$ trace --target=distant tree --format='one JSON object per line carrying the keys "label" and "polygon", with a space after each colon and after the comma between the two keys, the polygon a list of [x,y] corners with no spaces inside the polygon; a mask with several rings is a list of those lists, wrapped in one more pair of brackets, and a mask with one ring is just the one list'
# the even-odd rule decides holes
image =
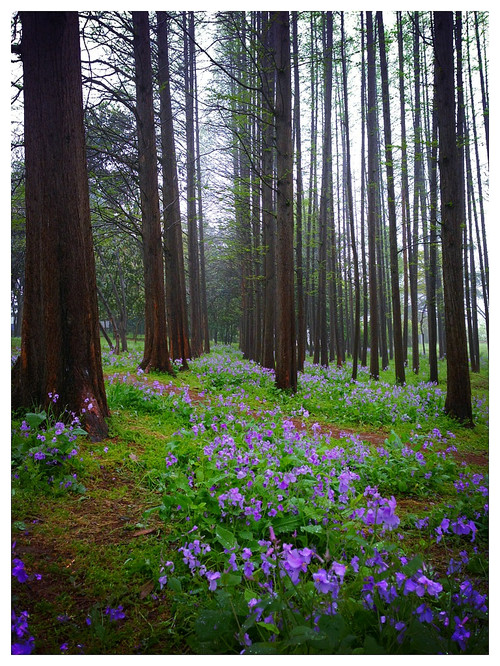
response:
{"label": "distant tree", "polygon": [[436,74],[436,101],[439,136],[439,157],[441,200],[441,229],[446,340],[447,344],[447,391],[445,410],[449,415],[469,425],[473,424],[464,306],[462,227],[464,223],[462,201],[464,194],[461,187],[455,116],[454,59],[453,40],[453,12],[434,12],[435,33],[434,42]]}
{"label": "distant tree", "polygon": [[92,440],[100,440],[109,433],[105,418],[109,415],[102,371],[94,255],[93,251],[85,145],[78,14],[74,12],[21,12],[22,30],[21,54],[24,74],[24,123],[26,179],[26,274],[22,330],[21,353],[13,369],[12,404],[14,408],[47,405],[58,395],[53,411],[59,414],[65,409],[83,414],[83,423]]}

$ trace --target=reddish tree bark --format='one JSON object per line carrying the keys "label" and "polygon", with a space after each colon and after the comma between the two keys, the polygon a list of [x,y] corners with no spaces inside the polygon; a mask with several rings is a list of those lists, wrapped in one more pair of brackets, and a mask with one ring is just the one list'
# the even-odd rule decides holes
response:
{"label": "reddish tree bark", "polygon": [[463,209],[462,202],[464,194],[461,188],[455,117],[454,61],[453,44],[453,12],[434,12],[435,30],[434,40],[436,75],[436,96],[439,137],[439,158],[441,197],[441,225],[443,284],[444,293],[447,372],[447,395],[445,405],[445,412],[468,425],[473,425],[471,399],[471,392],[467,350],[464,305],[463,260],[462,241]]}
{"label": "reddish tree bark", "polygon": [[276,99],[275,108],[277,163],[277,217],[276,260],[277,298],[276,356],[276,384],[278,388],[297,390],[297,370],[294,295],[293,228],[293,150],[291,128],[291,73],[290,50],[289,17],[288,12],[271,12],[275,50],[276,78]]}
{"label": "reddish tree bark", "polygon": [[165,295],[158,186],[156,145],[155,136],[152,85],[152,71],[148,12],[132,12],[134,35],[133,41],[136,76],[136,96],[139,163],[139,181],[141,202],[145,289],[145,333],[144,356],[140,366],[146,372],[152,369],[172,373],[172,368],[168,351],[165,303]]}
{"label": "reddish tree bark", "polygon": [[26,283],[20,355],[13,369],[12,404],[14,408],[50,404],[49,392],[60,396],[52,408],[58,415],[65,409],[80,414],[83,410],[82,423],[94,441],[104,438],[108,431],[105,417],[109,415],[102,371],[94,254],[93,250],[85,146],[78,16],[77,12],[21,12],[23,33],[21,46],[24,76],[24,124],[26,179]]}
{"label": "reddish tree bark", "polygon": [[187,362],[191,355],[188,328],[187,300],[185,275],[180,205],[177,170],[170,86],[167,28],[167,19],[166,12],[157,12],[158,32],[158,79],[160,86],[160,110],[162,151],[161,158],[163,182],[164,233],[166,261],[166,286],[167,312],[171,354],[173,359],[182,359],[183,368],[187,369]]}

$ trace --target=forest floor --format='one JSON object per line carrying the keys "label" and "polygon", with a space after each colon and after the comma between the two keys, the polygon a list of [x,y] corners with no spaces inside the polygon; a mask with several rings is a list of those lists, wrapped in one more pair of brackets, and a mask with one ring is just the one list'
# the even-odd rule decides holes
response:
{"label": "forest floor", "polygon": [[[450,557],[482,600],[488,588],[487,490],[488,456],[487,373],[474,378],[476,428],[466,429],[444,417],[439,407],[442,397],[415,382],[409,401],[383,380],[375,389],[366,379],[358,383],[365,393],[357,396],[337,370],[308,372],[308,380],[294,397],[276,391],[268,374],[231,351],[219,350],[174,377],[137,374],[135,355],[104,358],[111,415],[109,440],[95,444],[79,436],[77,454],[70,459],[58,485],[31,460],[13,481],[12,516],[13,559],[21,564],[28,580],[13,580],[13,611],[26,611],[35,654],[167,654],[269,652],[385,653],[435,651],[485,653],[488,643],[485,604],[462,605],[474,630],[459,643],[460,628],[440,629],[436,636],[420,635],[424,622],[406,618],[407,638],[398,642],[394,633],[369,644],[358,639],[358,633],[378,635],[361,608],[350,607],[357,595],[368,608],[361,584],[351,571],[350,594],[338,603],[350,632],[336,628],[339,643],[320,642],[304,628],[286,636],[278,619],[293,610],[302,618],[297,626],[306,627],[300,607],[314,588],[310,580],[301,591],[289,566],[290,548],[278,554],[277,543],[290,543],[301,556],[301,577],[308,571],[307,552],[330,553],[338,563],[373,553],[373,544],[389,558],[398,546],[398,558],[426,558],[420,569],[447,590],[451,573]],[[257,568],[269,547],[269,526],[274,526],[276,553],[268,556],[271,568],[281,561],[295,583],[282,591],[281,606],[262,600],[270,614],[265,622],[248,617],[247,603],[267,581]],[[368,522],[352,532],[352,514],[364,503],[369,510],[371,498],[386,511],[392,495],[396,503],[381,531]],[[324,517],[325,488],[329,484],[337,506],[331,525]],[[433,595],[428,602],[437,619],[445,604]],[[227,566],[229,553],[238,553],[239,565]],[[332,617],[319,601],[318,613]],[[224,621],[231,629],[214,631]],[[48,420],[39,426],[50,432]],[[390,412],[389,402],[400,404]]]}

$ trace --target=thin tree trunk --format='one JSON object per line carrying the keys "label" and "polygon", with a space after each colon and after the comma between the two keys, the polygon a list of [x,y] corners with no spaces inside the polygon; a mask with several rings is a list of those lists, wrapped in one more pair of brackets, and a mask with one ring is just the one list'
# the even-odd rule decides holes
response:
{"label": "thin tree trunk", "polygon": [[397,12],[398,36],[399,87],[401,130],[401,144],[402,148],[401,159],[401,180],[402,214],[403,256],[403,279],[404,283],[403,290],[403,351],[405,362],[407,364],[408,352],[408,346],[409,310],[408,306],[409,294],[409,268],[410,240],[408,231],[409,227],[410,213],[407,150],[406,127],[405,93],[404,84],[404,59],[402,19],[401,12]]}
{"label": "thin tree trunk", "polygon": [[292,15],[294,82],[294,123],[296,143],[296,254],[297,280],[297,368],[301,373],[304,368],[306,336],[303,280],[303,251],[302,192],[303,188],[302,179],[301,138],[300,105],[299,69],[298,58],[298,39],[297,12],[293,11]]}
{"label": "thin tree trunk", "polygon": [[273,199],[273,122],[272,109],[269,109],[269,101],[274,99],[274,79],[272,70],[271,41],[271,27],[267,11],[263,12],[262,29],[265,46],[265,51],[263,67],[263,110],[262,167],[263,174],[262,187],[262,214],[264,257],[264,308],[262,363],[265,368],[274,369],[275,365],[275,338],[276,296],[275,256],[276,228]]}
{"label": "thin tree trunk", "polygon": [[203,352],[201,310],[200,279],[199,248],[196,197],[196,158],[194,128],[194,12],[189,12],[189,17],[184,12],[183,19],[185,25],[189,19],[188,24],[184,26],[184,67],[186,122],[186,184],[187,206],[189,280],[191,327],[191,353],[194,358],[200,357]]}
{"label": "thin tree trunk", "polygon": [[373,27],[372,12],[366,12],[367,33],[367,61],[368,97],[367,122],[368,144],[368,212],[369,282],[370,310],[370,374],[373,379],[379,379],[379,347],[378,330],[379,326],[378,317],[378,296],[376,250],[376,190],[378,181],[377,176],[377,148],[376,125],[376,97],[375,82],[376,78],[375,63],[375,47]]}
{"label": "thin tree trunk", "polygon": [[394,344],[395,370],[396,383],[405,384],[404,359],[401,320],[401,313],[399,283],[399,268],[397,242],[397,232],[394,179],[392,148],[392,139],[390,115],[389,92],[387,62],[385,47],[385,35],[382,12],[377,12],[381,69],[383,110],[385,142],[385,158],[387,174],[388,211],[389,219],[390,267],[390,274],[392,301]]}
{"label": "thin tree trunk", "polygon": [[355,223],[352,184],[349,119],[348,99],[347,68],[345,49],[344,26],[344,12],[341,12],[341,51],[344,103],[344,117],[345,121],[344,126],[346,153],[346,165],[347,211],[349,219],[351,244],[352,250],[352,261],[354,272],[354,295],[355,301],[354,324],[354,332],[352,344],[352,379],[356,381],[357,377],[358,362],[360,339],[360,283],[358,257],[355,228]]}

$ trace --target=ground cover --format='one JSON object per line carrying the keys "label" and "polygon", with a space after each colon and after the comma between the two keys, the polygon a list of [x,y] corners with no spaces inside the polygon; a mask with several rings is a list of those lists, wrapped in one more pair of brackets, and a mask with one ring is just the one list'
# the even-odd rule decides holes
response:
{"label": "ground cover", "polygon": [[81,435],[77,418],[59,424],[48,414],[16,415],[13,420],[13,640],[16,650],[47,654],[325,653],[336,654],[485,654],[488,650],[488,450],[487,369],[473,379],[475,429],[465,429],[443,416],[444,389],[409,376],[407,387],[396,388],[389,368],[375,384],[362,369],[357,383],[350,382],[349,367],[324,369],[308,364],[294,396],[275,390],[272,373],[242,358],[234,349],[218,348],[175,376],[136,373],[140,350],[119,357],[104,353],[108,398],[112,412],[110,440],[94,445]]}

